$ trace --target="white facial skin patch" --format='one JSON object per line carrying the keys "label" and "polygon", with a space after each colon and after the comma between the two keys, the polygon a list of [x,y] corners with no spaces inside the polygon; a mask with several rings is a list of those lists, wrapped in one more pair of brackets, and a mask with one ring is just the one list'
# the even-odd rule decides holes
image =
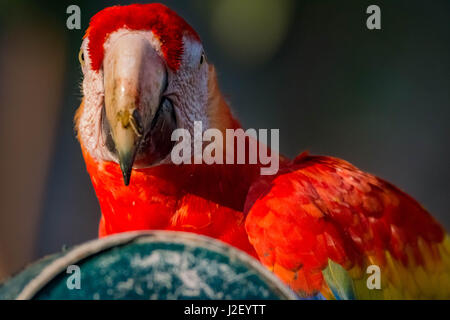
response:
{"label": "white facial skin patch", "polygon": [[[190,36],[183,36],[184,49],[179,70],[174,71],[167,67],[167,87],[163,95],[171,100],[173,104],[178,127],[188,129],[193,135],[194,121],[201,121],[205,129],[209,127],[209,122],[207,114],[208,102],[208,65],[202,57],[203,51],[201,43]],[[78,124],[79,136],[82,144],[86,150],[93,158],[117,162],[116,155],[111,153],[106,146],[106,138],[102,130],[102,110],[105,100],[104,75],[103,66],[98,72],[91,70],[91,62],[87,51],[89,39],[88,36],[84,41],[81,48],[84,56],[82,67],[84,77],[83,82],[84,107],[81,112]],[[151,31],[137,31],[125,29],[119,29],[108,37],[104,45],[105,57],[117,40],[125,35],[135,35],[146,39],[158,55],[165,61],[159,41]],[[121,65],[121,68],[133,68],[137,66],[131,63]],[[131,70],[119,70],[117,74],[126,74]],[[165,162],[170,160],[169,154]]]}

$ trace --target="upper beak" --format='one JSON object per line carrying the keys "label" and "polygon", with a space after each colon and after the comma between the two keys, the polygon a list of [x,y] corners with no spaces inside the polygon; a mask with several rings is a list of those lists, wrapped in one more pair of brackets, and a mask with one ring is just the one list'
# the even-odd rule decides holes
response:
{"label": "upper beak", "polygon": [[139,34],[128,33],[115,40],[105,53],[105,57],[103,62],[106,118],[108,122],[122,172],[125,186],[129,184],[130,178],[135,157],[143,136],[149,130],[153,119],[158,108],[167,78],[165,66],[163,61],[145,37]]}

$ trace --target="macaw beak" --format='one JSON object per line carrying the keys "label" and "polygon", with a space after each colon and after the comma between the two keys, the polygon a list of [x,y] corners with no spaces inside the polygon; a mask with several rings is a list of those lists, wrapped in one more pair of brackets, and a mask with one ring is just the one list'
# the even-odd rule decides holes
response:
{"label": "macaw beak", "polygon": [[130,33],[122,36],[114,41],[106,51],[103,63],[104,78],[105,112],[110,132],[123,176],[125,186],[129,184],[134,161],[137,153],[145,135],[151,130],[153,120],[157,112],[161,101],[161,97],[167,81],[167,74],[165,65],[163,60],[143,35]]}

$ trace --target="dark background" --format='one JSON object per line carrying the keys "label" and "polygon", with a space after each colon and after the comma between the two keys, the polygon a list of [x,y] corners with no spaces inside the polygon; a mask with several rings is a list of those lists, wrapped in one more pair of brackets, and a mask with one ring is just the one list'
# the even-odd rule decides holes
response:
{"label": "dark background", "polygon": [[[260,128],[280,128],[280,150],[292,157],[303,150],[344,158],[357,166],[392,182],[419,200],[449,231],[450,219],[448,204],[450,192],[449,140],[450,100],[450,4],[449,0],[419,1],[347,1],[249,0],[183,1],[163,1],[182,16],[200,33],[210,62],[216,65],[222,90],[245,127]],[[0,0],[0,279],[42,255],[58,251],[65,245],[73,245],[96,237],[99,217],[99,208],[73,131],[73,115],[80,102],[79,86],[81,75],[77,57],[82,38],[91,16],[108,5],[132,3],[127,1],[48,1]],[[371,3],[381,6],[382,30],[369,31],[366,27],[366,9]],[[82,30],[67,30],[66,25],[68,4],[77,4],[81,8]]]}

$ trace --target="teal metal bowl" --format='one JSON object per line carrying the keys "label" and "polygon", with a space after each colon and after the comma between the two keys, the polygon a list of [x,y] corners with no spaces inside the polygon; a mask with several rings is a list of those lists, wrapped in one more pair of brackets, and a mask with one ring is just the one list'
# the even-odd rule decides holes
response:
{"label": "teal metal bowl", "polygon": [[85,300],[108,299],[267,299],[297,299],[296,295],[255,259],[241,251],[214,239],[190,233],[160,231],[124,233],[88,242],[69,250],[41,259],[4,283],[0,287],[0,299],[81,299]]}

